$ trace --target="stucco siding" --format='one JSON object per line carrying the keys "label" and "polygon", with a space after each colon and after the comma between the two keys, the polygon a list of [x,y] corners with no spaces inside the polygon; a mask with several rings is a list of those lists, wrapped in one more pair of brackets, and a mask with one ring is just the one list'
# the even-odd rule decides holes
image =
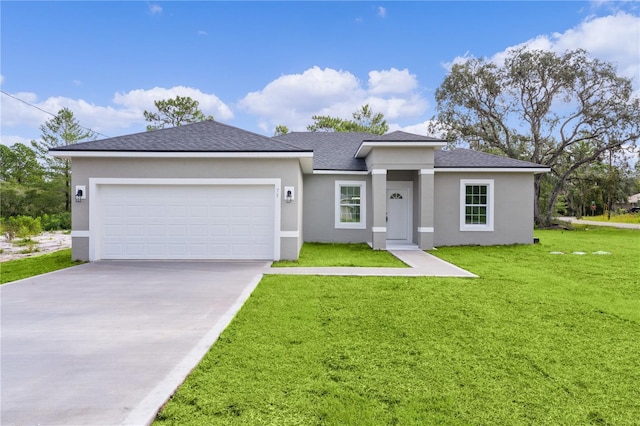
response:
{"label": "stucco siding", "polygon": [[[434,225],[434,246],[470,245],[529,244],[533,242],[533,203],[534,199],[533,188],[533,173],[454,173],[436,172],[435,176]],[[494,231],[460,231],[460,189],[461,179],[492,179],[494,183]]]}
{"label": "stucco siding", "polygon": [[[75,158],[72,162],[72,186],[85,185],[88,191],[86,200],[80,203],[74,203],[72,211],[72,230],[77,231],[89,231],[89,207],[93,195],[90,190],[90,178],[166,179],[281,179],[281,190],[286,186],[294,186],[297,198],[291,203],[285,203],[284,197],[280,197],[281,207],[280,213],[281,217],[280,228],[275,230],[277,238],[280,231],[301,232],[301,215],[299,211],[302,205],[302,173],[297,159],[247,159],[187,158],[183,159],[171,158]],[[296,259],[299,252],[301,237],[296,235],[292,238],[281,239],[281,259]],[[88,260],[88,243],[81,243],[79,238],[73,254],[80,259]]]}
{"label": "stucco siding", "polygon": [[427,149],[423,148],[396,148],[376,147],[366,156],[366,163],[369,170],[378,169],[413,170],[427,168],[433,168],[434,160],[434,150],[431,148]]}
{"label": "stucco siding", "polygon": [[[349,242],[358,243],[371,241],[372,207],[372,199],[371,194],[372,188],[370,175],[304,175],[304,187],[305,195],[303,203],[303,234],[305,242]],[[336,229],[335,224],[335,181],[366,181],[367,197],[366,229]]]}
{"label": "stucco siding", "polygon": [[89,237],[72,237],[72,260],[89,261]]}

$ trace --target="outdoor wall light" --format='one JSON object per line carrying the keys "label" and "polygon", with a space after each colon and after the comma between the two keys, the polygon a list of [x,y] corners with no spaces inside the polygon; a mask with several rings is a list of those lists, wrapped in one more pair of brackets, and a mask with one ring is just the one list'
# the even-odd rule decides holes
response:
{"label": "outdoor wall light", "polygon": [[86,198],[86,190],[85,186],[76,186],[75,189],[75,201],[79,203],[84,199]]}
{"label": "outdoor wall light", "polygon": [[285,202],[287,203],[291,203],[294,199],[294,188],[292,187],[286,187],[284,188],[285,198]]}

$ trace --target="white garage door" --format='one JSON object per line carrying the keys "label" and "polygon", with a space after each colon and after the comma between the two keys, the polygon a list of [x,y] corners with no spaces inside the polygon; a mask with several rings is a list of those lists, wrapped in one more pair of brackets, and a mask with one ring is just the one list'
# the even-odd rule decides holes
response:
{"label": "white garage door", "polygon": [[275,205],[274,186],[261,186],[227,185],[221,186],[199,185],[105,185],[100,188],[101,211],[100,218],[99,257],[104,259],[274,259]]}

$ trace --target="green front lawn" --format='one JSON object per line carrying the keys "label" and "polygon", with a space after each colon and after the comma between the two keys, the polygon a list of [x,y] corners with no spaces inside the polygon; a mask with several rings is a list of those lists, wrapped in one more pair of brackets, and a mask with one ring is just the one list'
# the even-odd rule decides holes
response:
{"label": "green front lawn", "polygon": [[373,250],[366,244],[347,244],[325,243],[305,243],[302,248],[299,257],[298,261],[282,261],[274,262],[272,266],[277,267],[409,267],[387,251]]}
{"label": "green front lawn", "polygon": [[71,249],[65,249],[46,254],[39,255],[27,258],[12,260],[0,263],[0,284],[18,280],[65,268],[83,263],[79,261],[73,261],[71,258]]}
{"label": "green front lawn", "polygon": [[[282,424],[340,425],[407,424],[636,424],[640,416],[640,276],[638,261],[640,231],[601,228],[575,231],[538,231],[541,244],[528,246],[443,248],[434,253],[480,275],[480,279],[287,276],[266,276],[216,344],[157,417],[157,424],[191,425]],[[602,250],[612,254],[591,254]]]}

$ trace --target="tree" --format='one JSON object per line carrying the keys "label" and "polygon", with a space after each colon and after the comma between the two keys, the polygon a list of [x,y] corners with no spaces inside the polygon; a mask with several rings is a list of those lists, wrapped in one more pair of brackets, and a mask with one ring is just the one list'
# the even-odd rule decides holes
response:
{"label": "tree", "polygon": [[199,102],[189,97],[176,96],[175,98],[155,101],[154,103],[158,111],[154,112],[144,111],[145,120],[153,124],[147,125],[147,131],[162,129],[166,127],[173,127],[181,125],[209,120],[214,120],[213,116],[205,116],[203,112],[199,109]]}
{"label": "tree", "polygon": [[[590,58],[584,50],[571,51],[561,54],[545,51],[528,51],[522,48],[509,52],[502,66],[484,59],[473,59],[461,64],[455,64],[436,92],[439,121],[447,124],[449,140],[467,141],[472,149],[495,152],[513,158],[527,160],[550,167],[553,176],[536,175],[534,179],[535,191],[534,215],[538,224],[549,224],[555,202],[567,179],[583,165],[595,161],[607,151],[634,144],[640,135],[640,99],[634,98],[630,80],[617,75],[613,64]],[[544,204],[541,204],[543,180],[554,180]],[[584,143],[589,149],[585,155],[575,155],[574,151]]]}
{"label": "tree", "polygon": [[358,110],[352,113],[353,120],[347,120],[339,118],[327,116],[311,116],[314,123],[307,126],[307,130],[314,132],[321,131],[350,132],[366,132],[380,135],[384,134],[388,131],[389,127],[382,113],[374,113],[367,103]]}
{"label": "tree", "polygon": [[287,126],[285,125],[277,125],[275,129],[274,136],[280,136],[289,133],[289,130]]}
{"label": "tree", "polygon": [[0,176],[4,182],[13,182],[22,185],[40,183],[44,174],[44,170],[42,166],[38,161],[36,152],[27,146],[21,143],[17,143],[9,147],[5,145],[0,145]]}
{"label": "tree", "polygon": [[30,142],[40,160],[45,167],[45,171],[48,181],[52,186],[57,195],[64,198],[64,207],[65,211],[70,211],[71,205],[71,165],[69,160],[57,158],[50,156],[48,152],[50,148],[59,147],[74,144],[81,141],[95,138],[95,133],[88,129],[82,127],[74,116],[72,111],[67,108],[62,108],[57,115],[43,124],[40,128],[42,133],[41,140]]}

